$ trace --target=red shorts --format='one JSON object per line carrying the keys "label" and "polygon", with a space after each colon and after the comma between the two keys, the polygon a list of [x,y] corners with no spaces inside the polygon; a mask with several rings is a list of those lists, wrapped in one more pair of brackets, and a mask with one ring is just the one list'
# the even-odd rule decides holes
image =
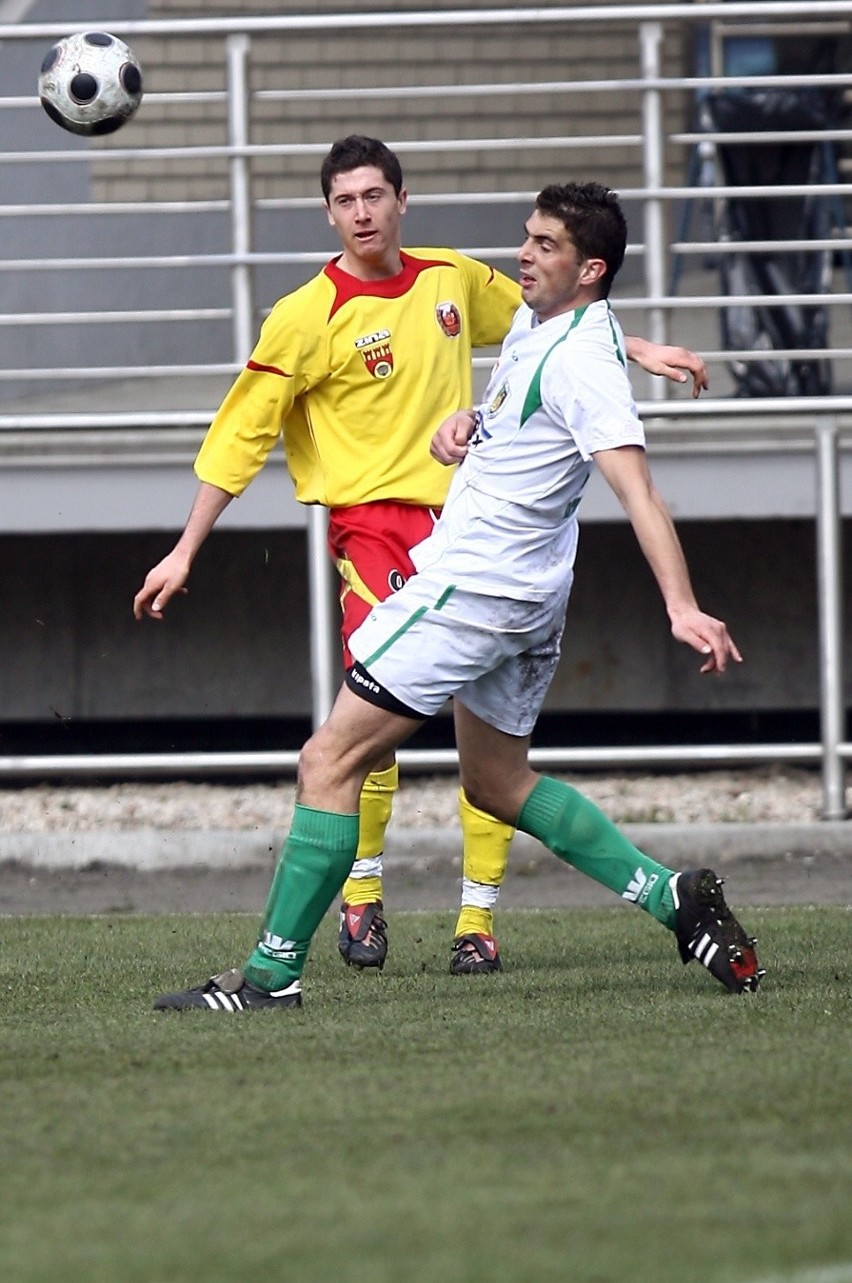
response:
{"label": "red shorts", "polygon": [[352,662],[347,640],[366,617],[373,606],[398,590],[415,571],[408,552],[431,533],[441,510],[384,500],[329,511],[328,549],[340,575],[341,629],[344,665],[348,669]]}

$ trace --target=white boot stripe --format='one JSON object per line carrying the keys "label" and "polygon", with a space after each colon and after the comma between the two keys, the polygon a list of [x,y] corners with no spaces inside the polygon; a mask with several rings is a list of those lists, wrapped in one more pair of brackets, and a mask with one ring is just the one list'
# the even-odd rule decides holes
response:
{"label": "white boot stripe", "polygon": [[217,1004],[215,1000],[211,994],[206,993],[202,995],[208,1007],[214,1010],[218,1009]]}
{"label": "white boot stripe", "polygon": [[680,898],[678,894],[678,884],[681,874],[677,872],[669,881],[669,889],[671,893],[675,909],[679,910],[681,906]]}
{"label": "white boot stripe", "polygon": [[719,947],[718,943],[713,942],[709,935],[706,932],[698,941],[694,942],[691,947],[693,954],[703,965],[709,969]]}
{"label": "white boot stripe", "polygon": [[300,980],[297,979],[288,986],[279,990],[270,992],[270,996],[276,998],[293,995],[301,992],[301,987]]}
{"label": "white boot stripe", "polygon": [[705,932],[698,941],[693,943],[692,950],[694,954],[699,960],[704,961],[703,954],[711,943],[709,935]]}

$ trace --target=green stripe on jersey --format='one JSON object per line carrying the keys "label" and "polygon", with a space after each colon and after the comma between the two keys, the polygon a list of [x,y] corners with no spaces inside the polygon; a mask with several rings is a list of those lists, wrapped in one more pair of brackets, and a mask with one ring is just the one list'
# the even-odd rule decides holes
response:
{"label": "green stripe on jersey", "polygon": [[626,357],[619,342],[611,309],[607,303],[610,326],[614,345],[619,361],[626,370],[627,366]]}
{"label": "green stripe on jersey", "polygon": [[527,420],[542,404],[540,388],[543,368],[548,358],[556,347],[567,339],[572,330],[577,326],[586,310],[588,304],[576,310],[571,323],[563,335],[553,343],[541,360],[530,383],[521,413],[519,426],[523,426]]}
{"label": "green stripe on jersey", "polygon": [[420,607],[412,613],[409,617],[380,647],[363,661],[363,666],[369,670],[369,665],[386,653],[398,639],[408,631],[430,610],[440,611],[455,591],[457,585],[450,585],[444,591],[432,607]]}

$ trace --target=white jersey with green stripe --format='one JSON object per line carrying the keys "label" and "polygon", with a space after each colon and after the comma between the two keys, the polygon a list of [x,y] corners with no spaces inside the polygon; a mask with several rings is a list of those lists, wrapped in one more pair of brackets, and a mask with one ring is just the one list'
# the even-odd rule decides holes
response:
{"label": "white jersey with green stripe", "polygon": [[469,452],[454,476],[440,521],[431,535],[411,552],[418,570],[439,565],[449,582],[481,593],[527,600],[543,600],[572,573],[578,538],[577,510],[597,451],[646,443],[626,371],[623,334],[606,301],[601,300],[539,323],[526,304],[518,309],[480,406]]}

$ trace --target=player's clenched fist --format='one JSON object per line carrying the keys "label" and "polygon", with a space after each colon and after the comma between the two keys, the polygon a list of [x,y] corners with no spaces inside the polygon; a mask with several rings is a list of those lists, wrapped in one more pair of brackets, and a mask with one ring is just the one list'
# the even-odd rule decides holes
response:
{"label": "player's clenched fist", "polygon": [[430,447],[430,453],[437,461],[447,466],[458,464],[467,454],[469,440],[473,432],[476,420],[473,410],[460,410],[445,420],[434,434]]}

